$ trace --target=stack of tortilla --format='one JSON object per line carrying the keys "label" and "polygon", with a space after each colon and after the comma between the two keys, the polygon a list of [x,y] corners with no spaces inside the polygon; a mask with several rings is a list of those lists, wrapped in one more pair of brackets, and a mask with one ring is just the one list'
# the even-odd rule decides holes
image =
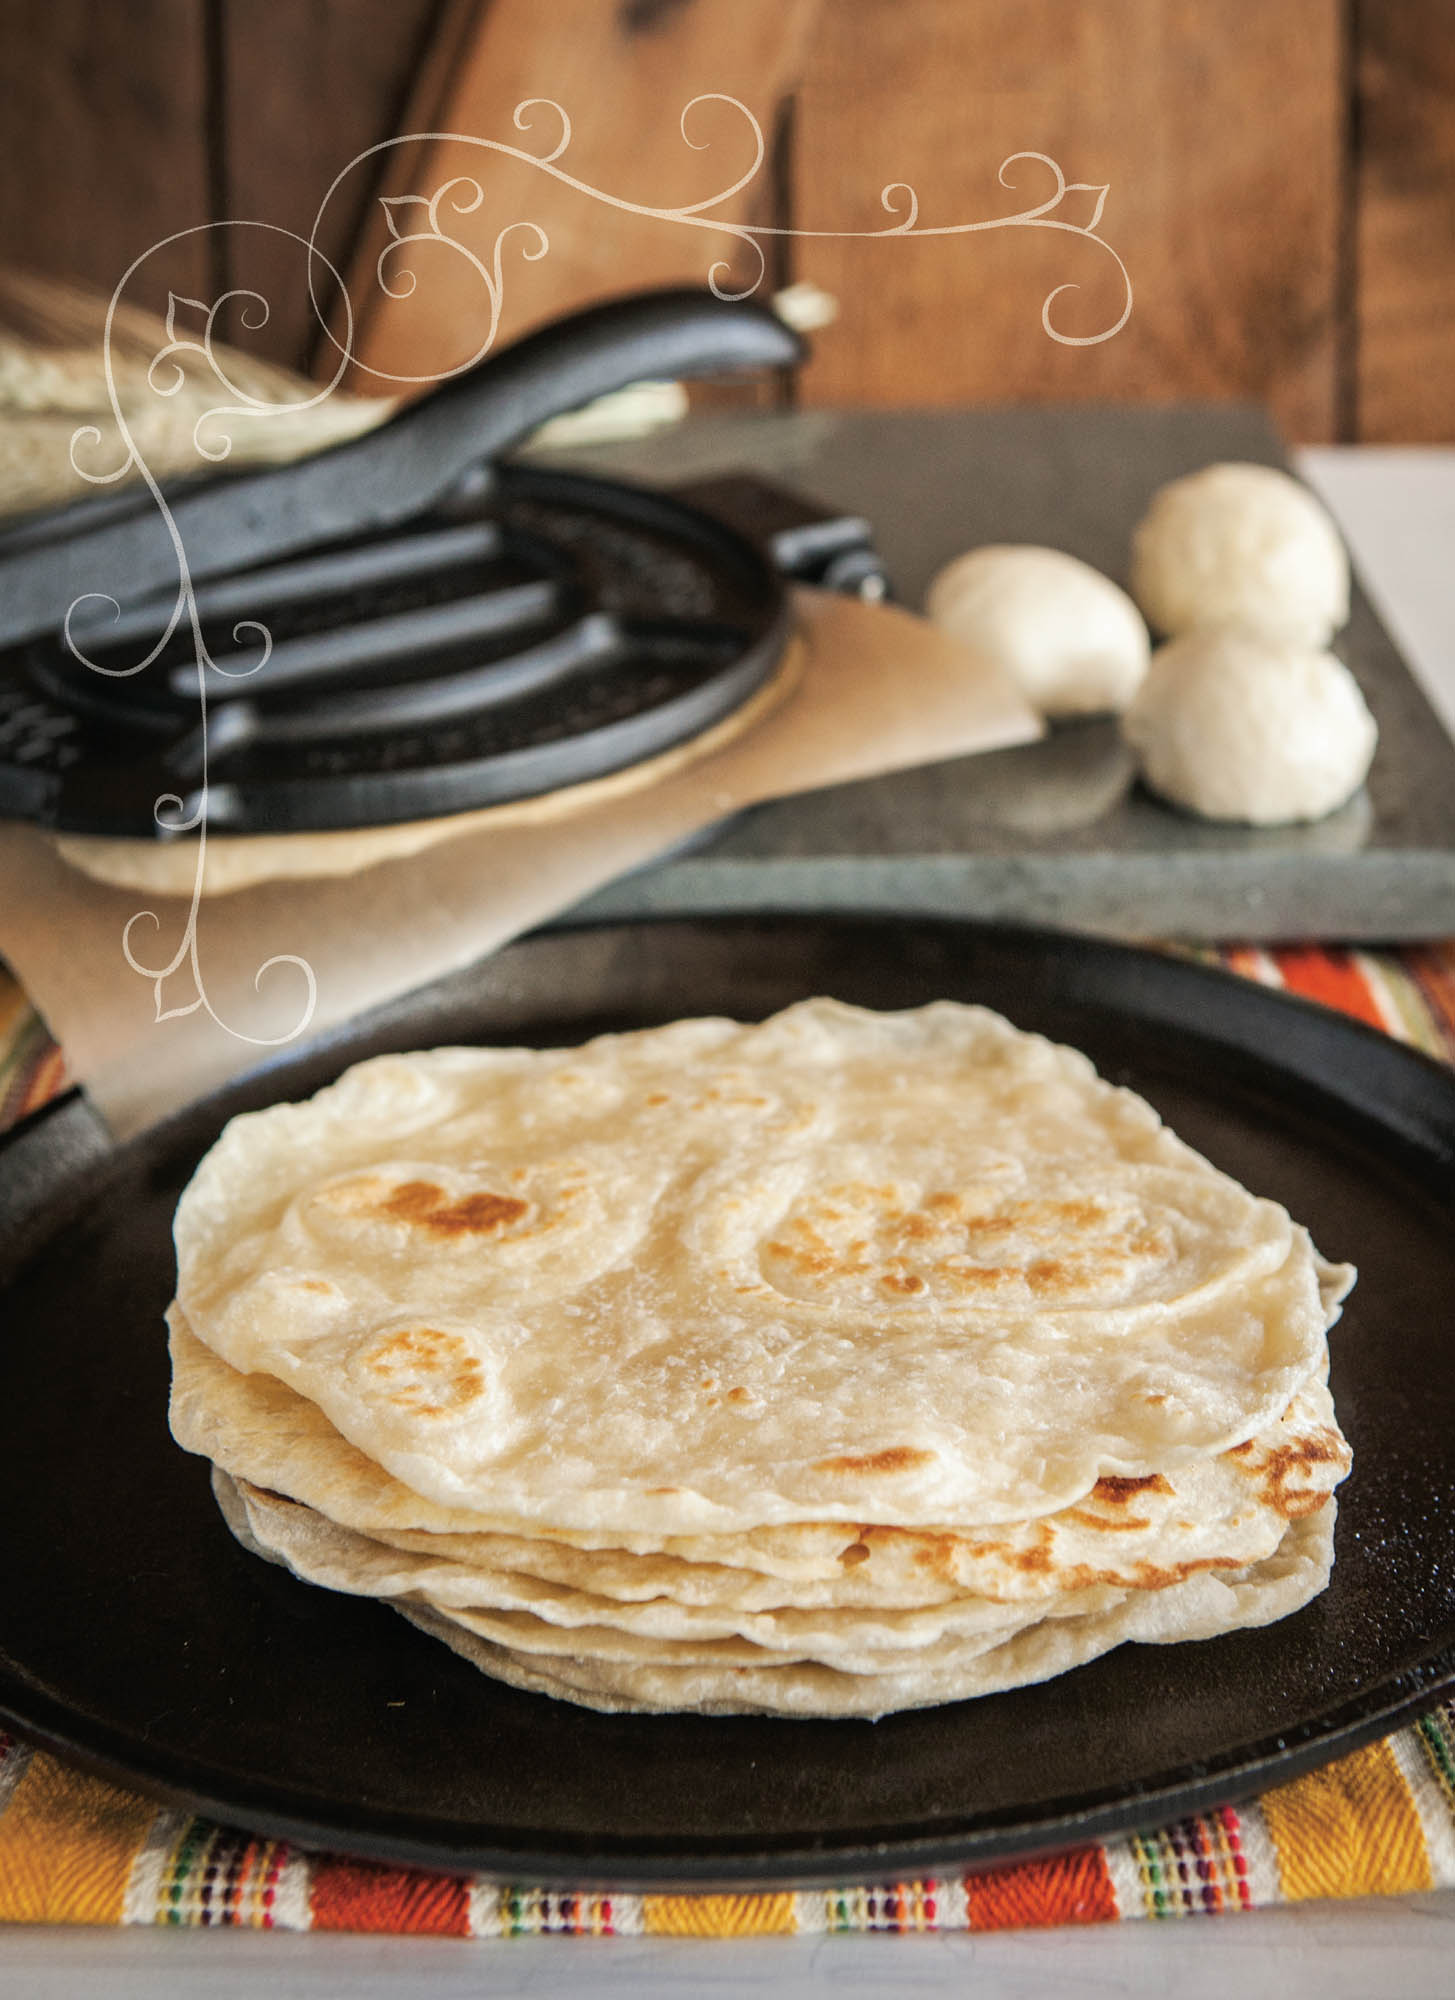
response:
{"label": "stack of tortilla", "polygon": [[501,1681],[599,1708],[871,1716],[1046,1679],[1122,1643],[1204,1639],[1294,1612],[1328,1583],[1336,1485],[1350,1467],[1327,1387],[1327,1333],[1354,1273],[1324,1263],[1285,1209],[1246,1191],[1175,1138],[1140,1097],[1101,1081],[1085,1057],[951,1001],[889,1015],[815,999],[753,1027],[713,1018],[598,1039],[576,1050],[452,1049],[366,1061],[313,1099],[233,1120],[178,1206],[172,1426],[179,1443],[212,1459],[218,1501],[238,1540],[314,1583],[382,1599]]}

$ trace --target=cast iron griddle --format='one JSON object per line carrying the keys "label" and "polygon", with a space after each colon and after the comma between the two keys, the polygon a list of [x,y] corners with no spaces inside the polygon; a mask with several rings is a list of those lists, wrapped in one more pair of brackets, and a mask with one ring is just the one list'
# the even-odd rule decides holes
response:
{"label": "cast iron griddle", "polygon": [[[979,1863],[1145,1826],[1257,1790],[1385,1731],[1455,1681],[1455,1390],[1447,1323],[1455,1285],[1455,1078],[1365,1028],[1207,969],[1109,944],[949,922],[791,916],[588,928],[542,934],[214,1095],[112,1152],[79,1096],[11,1139],[0,1163],[4,1398],[0,1405],[0,1711],[27,1731],[218,1818],[265,1832],[367,1853],[534,1879],[634,1884],[819,1880]],[[1107,1075],[1142,1090],[1186,1138],[1255,1190],[1286,1202],[1327,1253],[1357,1262],[1361,1279],[1332,1338],[1334,1391],[1355,1467],[1340,1495],[1337,1563],[1329,1592],[1284,1623],[1195,1645],[1126,1648],[1042,1686],[868,1723],[600,1715],[495,1685],[383,1607],[310,1588],[243,1553],[216,1515],[205,1464],[170,1443],[162,1311],[172,1291],[171,1210],[196,1161],[231,1113],[312,1091],[352,1060],[385,1050],[455,1041],[559,1041],[711,1010],[751,1017],[819,991],[889,1009],[944,996],[985,1002],[1088,1051]]]}

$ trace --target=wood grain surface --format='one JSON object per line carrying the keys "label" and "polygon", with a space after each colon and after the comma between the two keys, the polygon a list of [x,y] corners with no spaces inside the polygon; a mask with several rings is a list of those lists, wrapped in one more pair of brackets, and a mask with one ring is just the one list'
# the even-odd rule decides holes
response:
{"label": "wood grain surface", "polygon": [[[254,354],[296,365],[317,351],[322,330],[309,299],[306,250],[284,230],[306,239],[329,186],[354,156],[390,134],[409,129],[404,114],[416,74],[440,25],[441,0],[289,0],[289,5],[229,5],[222,11],[221,80],[222,209],[245,224],[227,233],[228,283],[254,290],[268,303],[268,318],[257,328],[255,303],[239,301],[227,322],[228,337]],[[347,266],[377,174],[367,162],[351,176],[345,197],[330,204],[318,241],[322,253],[339,268]],[[318,272],[320,303],[326,312],[335,306],[326,272]]]}
{"label": "wood grain surface", "polygon": [[[802,391],[811,403],[1210,398],[1265,400],[1289,434],[1325,438],[1334,430],[1336,252],[1341,184],[1341,10],[1336,0],[1220,0],[1113,0],[1071,9],[1054,0],[867,0],[827,14],[798,96],[793,173],[795,226],[849,232],[882,226],[881,186],[900,179],[920,189],[923,225],[949,224],[1009,214],[1052,191],[1048,169],[1026,160],[997,177],[1007,157],[1028,150],[1053,156],[1071,180],[1109,185],[1100,233],[1125,258],[1136,293],[1126,330],[1097,347],[1060,346],[1041,331],[1041,304],[1056,286],[1075,285],[1050,308],[1060,331],[1086,337],[1116,323],[1125,297],[1116,264],[1095,244],[1056,229],[1018,229],[920,241],[802,240],[797,268],[841,299],[841,319],[819,339]],[[1088,221],[1095,196],[1071,195],[1057,214]]]}
{"label": "wood grain surface", "polygon": [[[734,185],[754,165],[755,137],[740,113],[720,101],[688,105],[702,94],[739,99],[770,135],[778,102],[800,65],[818,0],[623,0],[608,6],[597,0],[491,0],[460,58],[450,69],[431,121],[419,103],[414,128],[448,134],[386,175],[379,191],[385,196],[428,195],[455,181],[455,192],[440,209],[440,223],[490,269],[500,247],[498,343],[584,302],[642,286],[704,282],[715,265],[725,283],[756,276],[752,255],[734,237],[631,209],[693,208]],[[491,289],[470,257],[440,244],[389,253],[385,276],[411,270],[418,282],[412,295],[388,297],[377,284],[378,258],[388,239],[377,203],[351,270],[359,359],[353,387],[387,387],[395,376],[435,376],[466,361],[489,335]],[[571,121],[571,143],[556,164],[584,186],[470,141],[492,139],[534,154],[549,154],[563,134],[557,113],[540,103],[513,124],[516,107],[545,97],[560,105]],[[741,193],[711,207],[711,216],[732,222],[762,219],[773,181],[766,162]],[[404,228],[420,226],[417,208],[393,211]],[[527,256],[539,247],[536,229],[549,240],[546,255]]]}
{"label": "wood grain surface", "polygon": [[[508,223],[536,221],[551,239],[548,256],[528,263],[520,231],[503,240],[501,340],[579,302],[643,285],[700,280],[719,257],[746,280],[753,256],[730,237],[637,213],[466,142],[473,136],[549,151],[553,113],[516,132],[514,106],[537,94],[566,105],[575,133],[561,167],[620,203],[688,207],[734,182],[752,161],[751,133],[725,105],[699,106],[685,144],[678,118],[697,93],[733,94],[751,106],[771,144],[761,173],[720,211],[727,219],[826,233],[792,242],[769,237],[765,292],[794,275],[812,278],[840,303],[796,392],[806,403],[1259,399],[1291,440],[1441,441],[1455,435],[1455,0],[717,0],[136,0],[107,8],[85,0],[0,0],[0,261],[76,279],[107,295],[132,259],[162,238],[215,220],[275,225],[188,235],[144,264],[128,296],[163,310],[169,290],[209,300],[238,285],[268,297],[268,322],[250,330],[231,306],[225,329],[257,354],[328,372],[332,356],[313,319],[299,245],[331,180],[355,154],[407,130],[454,131],[464,138],[377,153],[346,176],[323,217],[321,247],[350,274],[369,367],[426,377],[467,357],[488,325],[488,292],[466,256],[442,246],[392,254],[418,281],[413,298],[386,298],[375,282],[386,194],[428,193],[456,174],[482,178],[479,210],[442,217],[486,263]],[[1105,344],[1059,345],[1041,329],[1044,300],[1062,332],[1085,339],[1116,321],[1123,279],[1103,247],[1072,230],[1040,227],[874,242],[886,182],[917,187],[922,229],[997,219],[1052,191],[1047,168],[1028,159],[996,178],[1010,154],[1050,154],[1073,180],[1109,187],[1099,234],[1124,257],[1136,295],[1128,326]],[[1097,196],[1069,194],[1057,218],[1089,222]],[[782,384],[727,390],[729,400],[782,401]]]}
{"label": "wood grain surface", "polygon": [[[128,0],[125,6],[97,6],[90,0],[2,0],[0,27],[0,259],[9,264],[79,281],[108,296],[134,259],[165,237],[209,222],[212,206],[205,135],[208,72],[203,13],[195,0]],[[214,245],[207,235],[192,235],[149,260],[126,293],[134,303],[165,311],[169,289],[199,296],[215,271]]]}
{"label": "wood grain surface", "polygon": [[1380,0],[1360,7],[1358,156],[1356,185],[1357,359],[1354,414],[1359,436],[1391,442],[1455,441],[1455,9],[1450,0]]}

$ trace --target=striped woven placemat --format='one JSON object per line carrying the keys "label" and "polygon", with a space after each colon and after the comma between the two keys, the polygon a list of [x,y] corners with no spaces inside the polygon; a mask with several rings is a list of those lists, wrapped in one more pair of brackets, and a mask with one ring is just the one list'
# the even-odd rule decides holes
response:
{"label": "striped woven placemat", "polygon": [[[1416,1723],[1243,1806],[1195,1815],[1158,1831],[970,1875],[779,1893],[606,1895],[456,1876],[310,1853],[155,1805],[0,1733],[0,1920],[92,1924],[157,1924],[487,1936],[971,1931],[1242,1911],[1290,1901],[1455,1887],[1455,1702]],[[1390,952],[1235,948],[1198,954],[1253,978],[1339,1008],[1444,1060],[1455,1061],[1455,944]],[[64,1063],[23,997],[0,968],[0,1127],[40,1104],[65,1084]]]}

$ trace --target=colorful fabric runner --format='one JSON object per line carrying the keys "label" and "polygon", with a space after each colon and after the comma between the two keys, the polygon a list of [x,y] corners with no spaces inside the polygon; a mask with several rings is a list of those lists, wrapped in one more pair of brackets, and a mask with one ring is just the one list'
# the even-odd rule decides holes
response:
{"label": "colorful fabric runner", "polygon": [[[536,1934],[718,1936],[772,1933],[971,1931],[1237,1912],[1283,1902],[1455,1887],[1455,1703],[1447,1703],[1417,1723],[1245,1805],[1196,1815],[1153,1833],[969,1875],[793,1892],[634,1894],[575,1893],[308,1853],[154,1805],[0,1733],[0,1921],[221,1926],[498,1937]],[[1198,954],[1260,981],[1342,1009],[1438,1057],[1455,1062],[1455,943],[1391,952],[1236,948]],[[21,995],[0,968],[0,1127],[40,1104],[65,1084],[64,1063]]]}

